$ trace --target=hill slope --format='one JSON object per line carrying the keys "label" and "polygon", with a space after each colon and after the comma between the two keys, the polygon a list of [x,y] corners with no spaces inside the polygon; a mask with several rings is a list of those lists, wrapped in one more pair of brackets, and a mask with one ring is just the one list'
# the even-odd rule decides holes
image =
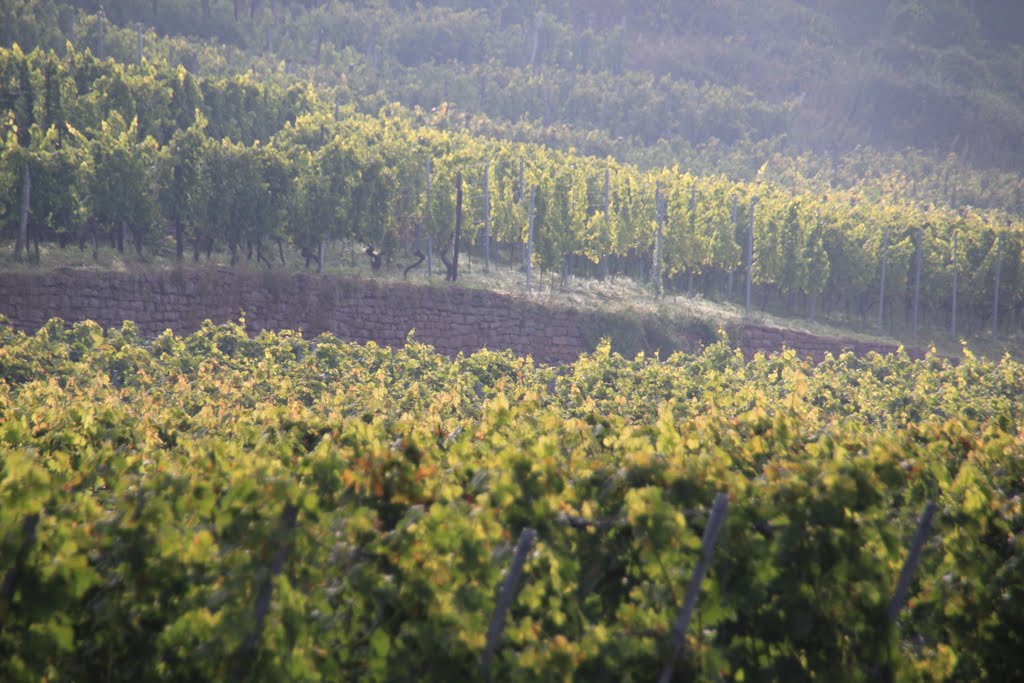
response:
{"label": "hill slope", "polygon": [[[732,2],[647,5],[640,10],[621,3],[255,3],[127,2],[100,11],[98,4],[34,2],[4,6],[3,41],[60,48],[57,53],[5,51],[0,104],[6,109],[0,218],[19,258],[42,239],[92,244],[96,256],[107,237],[121,251],[133,243],[141,258],[228,250],[232,264],[247,256],[267,265],[288,246],[323,266],[323,251],[338,242],[392,268],[408,268],[418,250],[443,261],[450,246],[495,253],[568,278],[629,276],[652,289],[734,303],[750,262],[754,308],[900,330],[948,327],[954,339],[963,326],[1016,334],[1023,305],[1020,215],[1024,188],[1019,173],[972,169],[966,162],[1000,163],[989,147],[1013,156],[1020,49],[1008,30],[1017,14],[985,3],[883,3],[769,2],[751,8]],[[457,180],[465,183],[466,224],[462,239],[453,239]],[[947,124],[963,134],[960,157],[939,156]],[[914,143],[924,148],[891,154],[865,149],[830,157],[872,140],[890,148]],[[526,233],[529,210],[536,189],[536,245]],[[850,84],[857,105],[840,117],[845,100],[836,89]],[[982,125],[967,125],[949,99],[958,100]],[[736,171],[730,178],[687,172],[695,168]],[[749,214],[754,238],[750,249],[744,224]],[[586,153],[614,151],[618,161]],[[790,156],[805,148],[820,154]]]}

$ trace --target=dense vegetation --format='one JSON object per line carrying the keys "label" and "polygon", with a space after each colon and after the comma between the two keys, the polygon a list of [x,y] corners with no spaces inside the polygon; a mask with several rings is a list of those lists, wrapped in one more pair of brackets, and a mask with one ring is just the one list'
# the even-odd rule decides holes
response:
{"label": "dense vegetation", "polygon": [[[33,336],[0,329],[0,675],[6,680],[446,680],[475,678],[496,593],[519,530],[530,526],[540,534],[490,672],[496,680],[654,680],[668,651],[668,632],[699,550],[714,492],[728,492],[731,507],[676,671],[692,680],[1015,680],[1024,675],[1022,601],[1024,442],[1020,437],[1024,367],[1008,359],[995,363],[965,355],[957,365],[934,356],[915,363],[902,356],[835,357],[813,369],[789,353],[745,362],[725,344],[662,361],[611,355],[606,347],[558,369],[488,350],[452,361],[413,341],[398,351],[282,332],[248,338],[240,325],[206,326],[192,336],[140,340],[131,325],[105,331],[94,324],[53,321]],[[892,624],[885,613],[918,516],[929,500],[940,506],[905,606]]]}
{"label": "dense vegetation", "polygon": [[515,260],[528,238],[530,196],[534,196],[532,262],[561,273],[625,274],[673,289],[736,301],[749,259],[747,230],[752,216],[754,300],[796,313],[909,323],[912,319],[995,327],[993,317],[999,314],[1005,329],[1017,331],[1024,300],[1021,278],[1022,240],[1018,217],[1004,211],[923,206],[865,185],[846,190],[761,178],[739,183],[720,176],[695,176],[676,168],[645,171],[634,165],[471,134],[443,107],[429,114],[390,104],[373,116],[323,101],[315,88],[257,81],[252,75],[201,77],[159,60],[125,65],[70,48],[64,54],[0,50],[0,67],[11,102],[0,174],[9,224],[18,227],[17,254],[49,237],[97,249],[107,239],[119,249],[164,248],[172,235],[179,260],[188,249],[195,259],[219,245],[229,248],[233,264],[245,253],[267,265],[289,245],[314,259],[327,239],[358,243],[390,263],[430,244],[442,255],[453,243],[458,177],[464,181],[462,242],[481,250],[491,239]]}
{"label": "dense vegetation", "polygon": [[[963,162],[995,163],[1018,147],[1020,47],[1005,28],[1015,15],[988,3],[862,3],[857,10],[829,3],[772,2],[753,8],[726,3],[665,4],[628,12],[617,3],[449,3],[126,2],[102,9],[95,3],[34,0],[0,4],[3,20],[0,104],[6,111],[0,181],[0,219],[15,241],[15,254],[39,254],[39,240],[144,247],[183,256],[222,248],[270,264],[290,246],[316,261],[325,239],[358,243],[395,267],[409,266],[417,249],[443,251],[464,240],[481,251],[492,237],[508,248],[493,255],[518,260],[528,238],[529,188],[536,185],[534,262],[544,269],[587,275],[626,274],[671,289],[736,302],[751,255],[755,306],[914,331],[919,324],[1015,331],[1020,327],[1022,179],[1018,173],[974,169]],[[456,176],[466,182],[464,239],[453,240]],[[658,244],[656,187],[665,201],[663,241]],[[853,145],[878,142],[858,129],[883,135],[888,154]],[[747,253],[746,224],[755,200],[753,255]],[[848,117],[821,106],[857,100]],[[803,145],[803,130],[831,141]]]}
{"label": "dense vegetation", "polygon": [[[1017,167],[1022,152],[1020,11],[1012,6],[983,0],[924,2],[805,0],[773,0],[752,5],[736,1],[631,4],[619,2],[338,2],[139,0],[109,4],[104,10],[113,24],[133,27],[137,20],[165,35],[209,38],[243,51],[247,62],[286,62],[295,71],[314,66],[321,81],[332,85],[347,79],[356,93],[383,92],[388,99],[432,108],[442,102],[495,119],[598,129],[611,139],[624,135],[633,148],[664,140],[676,155],[713,140],[732,148],[735,142],[791,153],[808,147],[842,153],[861,143],[898,151],[912,146],[940,154],[961,152],[974,162]],[[95,21],[75,23],[74,7],[95,15],[101,4],[92,0],[69,2],[6,2],[4,44],[63,49],[65,37],[128,62],[137,57],[134,35],[102,41]],[[205,47],[196,44],[184,57],[189,68],[206,62]],[[758,157],[735,147],[751,164]]]}
{"label": "dense vegetation", "polygon": [[[788,353],[746,361],[723,340],[697,355],[625,359],[605,345],[557,369],[491,350],[448,360],[412,339],[398,350],[283,332],[247,337],[240,323],[144,340],[129,322],[118,330],[54,321],[28,336],[0,323],[0,677],[4,680],[477,680],[654,680],[674,645],[669,635],[719,491],[730,507],[676,671],[687,680],[1015,680],[1024,678],[1024,507],[1024,366],[1009,360],[839,356],[814,367]],[[1024,57],[1012,4],[977,0],[618,2],[182,1],[0,0],[0,229],[19,260],[40,261],[41,244],[200,261],[218,250],[274,268],[292,250],[322,269],[326,243],[366,252],[375,269],[410,269],[426,250],[447,260],[461,247],[568,277],[626,275],[649,284],[653,297],[669,290],[740,302],[748,271],[755,306],[916,330],[918,323],[1018,333],[1024,317],[1024,147]],[[539,533],[500,641],[485,634],[520,531]],[[939,507],[905,604],[889,605],[919,516],[928,502]],[[481,673],[481,655],[496,643],[498,657]]]}

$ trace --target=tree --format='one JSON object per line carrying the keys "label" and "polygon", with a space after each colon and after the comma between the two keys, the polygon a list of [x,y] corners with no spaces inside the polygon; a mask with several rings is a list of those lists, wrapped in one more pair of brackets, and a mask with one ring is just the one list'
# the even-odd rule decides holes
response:
{"label": "tree", "polygon": [[802,289],[811,299],[811,317],[815,315],[818,298],[825,292],[831,271],[831,264],[824,243],[824,231],[821,225],[820,208],[816,212],[812,226],[808,233],[801,252],[800,259],[805,265]]}
{"label": "tree", "polygon": [[335,220],[335,209],[329,185],[329,179],[325,177],[316,157],[307,149],[297,146],[290,149],[288,153],[296,170],[294,207],[290,217],[290,234],[293,244],[305,256],[307,267],[316,254],[318,270],[322,271],[322,245],[329,235]]}
{"label": "tree", "polygon": [[161,183],[158,195],[162,217],[174,227],[177,261],[183,260],[185,242],[190,238],[194,244],[194,258],[198,260],[198,243],[206,189],[202,182],[208,147],[211,143],[204,131],[206,120],[200,111],[195,110],[193,122],[188,127],[176,130],[167,145],[161,149],[159,158]]}
{"label": "tree", "polygon": [[522,242],[522,237],[527,221],[527,202],[520,200],[518,189],[519,184],[512,160],[507,157],[494,163],[490,179],[493,184],[489,194],[492,212],[492,231],[495,239],[511,246],[519,246]]}
{"label": "tree", "polygon": [[[197,120],[202,104],[202,94],[192,74],[186,70],[183,66],[179,65],[170,81],[170,87],[169,118],[165,123],[167,127],[164,131],[164,139],[168,141],[175,132],[189,127]],[[204,116],[204,129],[207,122]]]}
{"label": "tree", "polygon": [[[706,185],[698,206],[698,223],[702,228],[703,240],[706,245],[705,260],[702,266],[709,271],[721,273],[730,273],[741,264],[742,249],[735,236],[733,212],[733,197],[736,190],[734,185],[723,178],[712,180],[710,189]],[[740,217],[737,201],[736,222],[743,223]]]}
{"label": "tree", "polygon": [[692,276],[700,270],[702,264],[706,262],[707,247],[698,228],[697,217],[697,208],[699,204],[696,193],[696,178],[689,174],[678,176],[678,170],[674,168],[669,180],[664,186],[667,212],[664,245],[665,272],[669,277],[686,273],[692,283]]}
{"label": "tree", "polygon": [[263,245],[268,240],[274,240],[280,243],[288,228],[289,210],[293,205],[294,189],[294,171],[287,157],[277,148],[270,146],[256,146],[253,152],[253,161],[260,183],[258,193],[254,199],[251,212],[252,220],[248,238],[255,247],[257,260],[271,266],[270,261],[263,252]]}
{"label": "tree", "polygon": [[257,215],[265,189],[265,182],[260,173],[257,148],[234,142],[226,138],[210,145],[202,181],[207,188],[205,213],[203,219],[208,228],[208,252],[212,247],[213,240],[220,239],[226,243],[231,254],[231,265],[238,265],[240,247],[254,235],[253,228],[261,219]]}
{"label": "tree", "polygon": [[4,182],[2,186],[5,203],[5,213],[18,225],[16,241],[15,258],[20,261],[23,257],[23,251],[26,247],[28,239],[28,225],[31,197],[31,155],[29,150],[19,144],[17,127],[9,122],[0,159],[0,173]]}
{"label": "tree", "polygon": [[11,140],[18,149],[12,151],[7,157],[9,163],[15,164],[19,167],[21,179],[19,210],[19,225],[15,249],[16,260],[22,260],[24,251],[28,246],[28,225],[32,188],[30,147],[32,143],[32,133],[36,118],[35,109],[35,88],[31,77],[28,55],[27,57],[16,43],[10,53],[10,59],[5,61],[5,72],[3,78],[5,89],[12,93],[11,117],[8,124],[13,133]]}
{"label": "tree", "polygon": [[[144,61],[139,65],[132,65],[126,69],[124,80],[134,103],[134,114],[138,119],[138,134],[140,140],[148,136],[152,137],[162,145],[169,141],[172,122],[176,122],[176,112],[172,112],[172,106],[174,91],[165,74],[160,72],[152,62]],[[180,105],[185,106],[187,102]]]}
{"label": "tree", "polygon": [[156,216],[155,188],[158,145],[150,136],[138,143],[138,122],[134,119],[128,125],[117,111],[113,111],[97,130],[92,131],[92,137],[88,144],[91,160],[87,167],[86,185],[90,215],[95,224],[113,231],[113,242],[120,252],[124,252],[124,243],[130,230],[134,239],[136,252],[141,258],[143,245],[153,236]]}
{"label": "tree", "polygon": [[323,245],[326,240],[351,239],[355,237],[355,194],[362,181],[359,154],[351,138],[345,138],[339,135],[314,154],[306,166],[306,175],[300,182],[300,195],[306,227],[301,239],[305,244],[298,245],[303,249],[318,250],[318,270],[322,270]]}
{"label": "tree", "polygon": [[39,237],[44,228],[51,234],[55,234],[63,246],[77,231],[85,212],[83,197],[85,190],[82,181],[82,166],[88,163],[88,152],[71,137],[62,140],[57,126],[51,126],[44,134],[41,130],[35,137],[32,153],[32,214],[37,254]]}
{"label": "tree", "polygon": [[43,90],[44,97],[42,126],[45,131],[52,127],[56,130],[58,146],[62,143],[66,133],[66,114],[64,108],[64,92],[66,78],[59,60],[54,52],[50,51],[44,58],[43,75],[44,79]]}

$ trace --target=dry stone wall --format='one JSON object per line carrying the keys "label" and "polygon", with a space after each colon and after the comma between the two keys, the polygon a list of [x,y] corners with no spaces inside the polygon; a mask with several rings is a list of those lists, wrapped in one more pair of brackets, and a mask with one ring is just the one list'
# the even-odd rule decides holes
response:
{"label": "dry stone wall", "polygon": [[[263,329],[301,329],[308,338],[326,331],[348,340],[400,347],[413,330],[417,340],[432,345],[442,354],[470,353],[481,348],[508,350],[544,363],[572,362],[593,343],[586,340],[586,312],[542,305],[492,292],[453,286],[431,287],[306,274],[260,273],[220,268],[132,273],[101,273],[65,270],[43,273],[0,273],[0,311],[16,328],[33,332],[54,316],[69,322],[91,319],[106,327],[132,320],[143,334],[154,337],[168,328],[181,335],[194,331],[207,319],[218,323],[245,318],[247,329],[254,334]],[[894,351],[894,346],[838,340],[771,328],[743,327],[730,332],[733,340],[749,355],[792,347],[799,355],[820,358],[827,352]],[[678,347],[695,351],[698,336],[681,334]]]}

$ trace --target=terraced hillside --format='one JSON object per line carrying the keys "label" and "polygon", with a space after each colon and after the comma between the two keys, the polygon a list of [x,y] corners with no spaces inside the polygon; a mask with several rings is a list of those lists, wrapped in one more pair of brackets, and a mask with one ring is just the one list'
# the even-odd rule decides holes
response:
{"label": "terraced hillside", "polygon": [[40,241],[91,247],[94,258],[107,241],[120,252],[133,245],[140,258],[249,259],[272,268],[292,248],[319,271],[340,265],[323,257],[339,244],[350,255],[365,251],[374,267],[406,272],[445,261],[445,274],[460,249],[482,259],[520,265],[528,281],[546,271],[567,279],[624,276],[649,285],[653,297],[672,292],[784,315],[877,329],[923,344],[985,331],[992,340],[1018,335],[1022,310],[1020,217],[1023,185],[1017,168],[1022,52],[1013,32],[1018,13],[993,3],[800,2],[655,4],[638,9],[621,3],[125,2],[109,6],[36,0],[4,5],[2,106],[6,108],[0,219],[17,259],[40,260]]}

